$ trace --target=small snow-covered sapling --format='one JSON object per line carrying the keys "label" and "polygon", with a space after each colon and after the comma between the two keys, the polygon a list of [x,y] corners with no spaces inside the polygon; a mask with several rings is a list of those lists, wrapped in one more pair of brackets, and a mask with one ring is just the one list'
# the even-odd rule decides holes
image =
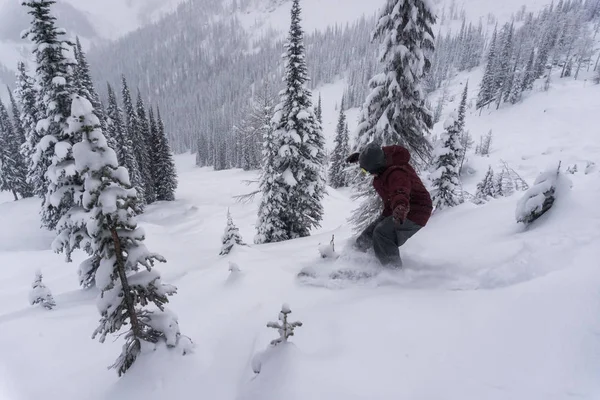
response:
{"label": "small snow-covered sapling", "polygon": [[475,195],[476,202],[481,203],[486,201],[491,198],[495,197],[496,193],[496,188],[494,184],[494,174],[493,170],[491,166],[489,166],[488,170],[484,178],[477,186],[477,191]]}
{"label": "small snow-covered sapling", "polygon": [[236,274],[240,272],[241,272],[241,270],[237,263],[231,262],[229,262],[229,272],[232,274]]}
{"label": "small snow-covered sapling", "polygon": [[587,161],[585,171],[584,171],[586,175],[593,172],[596,168],[596,164],[595,163],[591,161]]}
{"label": "small snow-covered sapling", "polygon": [[224,232],[222,239],[222,247],[220,255],[225,255],[229,254],[235,245],[245,245],[239,232],[239,230],[233,222],[231,215],[228,209],[227,216],[227,225]]}
{"label": "small snow-covered sapling", "polygon": [[489,156],[491,148],[493,134],[491,129],[486,135],[481,137],[480,139],[480,143],[477,147],[476,150],[476,154],[478,154],[482,156]]}
{"label": "small snow-covered sapling", "polygon": [[31,305],[41,304],[46,309],[50,310],[56,306],[56,304],[50,291],[44,284],[42,281],[42,275],[40,271],[36,271],[36,278],[32,284],[32,288],[29,294],[29,300]]}
{"label": "small snow-covered sapling", "polygon": [[288,322],[288,316],[291,312],[289,305],[283,304],[282,308],[279,314],[278,322],[269,322],[266,327],[277,329],[280,337],[270,342],[272,346],[276,346],[282,343],[286,343],[288,340],[288,338],[294,335],[294,331],[296,327],[301,327],[302,323],[298,321],[294,322]]}

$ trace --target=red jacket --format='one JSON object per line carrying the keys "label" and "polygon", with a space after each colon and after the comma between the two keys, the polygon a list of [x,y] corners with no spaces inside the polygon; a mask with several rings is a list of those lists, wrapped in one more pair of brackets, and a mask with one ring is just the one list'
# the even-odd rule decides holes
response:
{"label": "red jacket", "polygon": [[430,218],[433,209],[430,195],[417,174],[413,168],[409,163],[410,159],[410,154],[408,150],[401,146],[384,146],[383,149],[386,160],[386,169],[373,179],[373,186],[384,202],[383,216],[390,216],[396,207],[401,206],[408,211],[407,218],[418,225],[425,226]]}

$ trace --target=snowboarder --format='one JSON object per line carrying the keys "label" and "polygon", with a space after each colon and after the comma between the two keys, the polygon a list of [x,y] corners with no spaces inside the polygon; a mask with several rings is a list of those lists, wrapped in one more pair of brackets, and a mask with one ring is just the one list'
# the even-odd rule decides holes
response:
{"label": "snowboarder", "polygon": [[383,201],[384,208],[380,217],[363,231],[357,238],[354,246],[358,250],[364,252],[372,248],[376,256],[384,266],[398,268],[402,266],[399,248],[411,237],[426,225],[433,210],[431,197],[418,175],[410,164],[410,152],[405,148],[398,145],[382,147],[376,144],[371,143],[359,153],[352,153],[346,160],[349,164],[358,162],[363,172],[374,176],[373,186]]}

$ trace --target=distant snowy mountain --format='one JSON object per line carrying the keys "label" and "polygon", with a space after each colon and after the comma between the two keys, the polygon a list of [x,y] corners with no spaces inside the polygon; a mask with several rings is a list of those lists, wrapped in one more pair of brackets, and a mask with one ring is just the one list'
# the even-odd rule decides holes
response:
{"label": "distant snowy mountain", "polygon": [[[306,32],[325,29],[330,26],[341,25],[354,21],[364,16],[374,15],[381,6],[385,4],[385,0],[366,1],[362,0],[302,0],[302,8],[307,11],[303,16],[303,27]],[[245,28],[254,35],[261,35],[269,31],[286,32],[289,27],[289,13],[291,0],[250,0],[247,5],[237,8],[239,18]]]}
{"label": "distant snowy mountain", "polygon": [[[86,48],[91,44],[99,44],[116,39],[148,23],[159,19],[166,13],[173,10],[182,0],[58,0],[54,8],[58,21],[58,25],[65,28],[70,36],[80,35]],[[25,8],[16,0],[0,0],[0,64],[11,70],[15,69],[16,63],[20,60],[25,60],[31,58],[28,43],[20,38],[20,33],[28,27],[30,19]],[[6,81],[6,74],[0,74],[0,83],[13,84],[12,80]]]}
{"label": "distant snowy mountain", "polygon": [[[55,7],[60,25],[77,34],[89,38],[115,39],[147,23],[155,20],[171,10],[183,0],[57,0]],[[6,41],[17,40],[20,32],[27,26],[29,20],[24,7],[20,6],[17,0],[0,0],[0,40]]]}
{"label": "distant snowy mountain", "polygon": [[[149,23],[158,21],[186,0],[58,0],[55,8],[60,26],[65,27],[70,35],[82,36],[85,48],[91,43],[98,44],[121,37]],[[223,8],[228,10],[228,17],[235,12],[241,23],[252,36],[260,36],[275,31],[281,33],[285,32],[288,26],[289,0],[188,0],[192,3],[210,6],[221,4]],[[302,4],[306,10],[316,10],[305,15],[304,26],[307,32],[325,29],[330,26],[341,25],[358,20],[362,15],[371,16],[383,5],[385,0],[366,1],[362,0],[304,0]],[[29,19],[24,8],[15,0],[0,0],[0,63],[13,70],[17,61],[30,56],[26,44],[19,37],[21,31],[27,27]],[[491,13],[496,15],[500,21],[507,20],[522,5],[522,0],[508,0],[500,2],[492,0],[432,0],[438,8],[438,17],[448,12],[454,8],[460,16],[462,9],[467,19],[474,21]],[[536,11],[548,4],[551,0],[528,0],[527,11]]]}

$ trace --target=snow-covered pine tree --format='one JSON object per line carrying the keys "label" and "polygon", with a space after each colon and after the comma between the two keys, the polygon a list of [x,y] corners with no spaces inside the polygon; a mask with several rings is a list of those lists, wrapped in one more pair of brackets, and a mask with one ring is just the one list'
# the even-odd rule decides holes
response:
{"label": "snow-covered pine tree", "polygon": [[503,183],[504,177],[503,179],[504,171],[502,170],[497,174],[495,176],[494,185],[494,189],[496,197],[504,197],[505,195]]}
{"label": "snow-covered pine tree", "polygon": [[495,80],[496,66],[496,54],[497,28],[495,28],[493,33],[488,52],[486,64],[476,103],[476,108],[481,109],[487,105],[494,101],[496,92]]}
{"label": "snow-covered pine tree", "polygon": [[208,142],[206,136],[202,134],[198,136],[197,141],[196,166],[201,167],[206,167],[208,164],[209,153]]}
{"label": "snow-covered pine tree", "polygon": [[384,145],[399,144],[410,150],[416,164],[425,165],[430,159],[431,145],[424,135],[433,126],[432,115],[426,106],[421,85],[423,78],[431,66],[431,55],[434,49],[432,26],[435,22],[434,12],[429,6],[429,2],[421,0],[387,0],[373,34],[373,39],[383,42],[379,56],[380,60],[384,65],[384,72],[374,76],[370,82],[371,92],[364,105],[360,124],[358,130],[360,148],[373,141]]}
{"label": "snow-covered pine tree", "polygon": [[[136,201],[136,192],[130,186],[127,170],[118,166],[117,154],[107,146],[107,141],[101,131],[98,118],[93,114],[93,107],[87,99],[76,95],[72,103],[72,116],[69,120],[69,131],[77,131],[81,141],[73,146],[76,169],[84,179],[85,189],[82,199],[88,233],[91,239],[90,244],[93,254],[101,259],[96,276],[96,282],[101,291],[98,306],[101,316],[100,324],[93,334],[93,338],[98,337],[102,343],[108,334],[118,332],[125,324],[130,327],[126,334],[122,353],[111,367],[117,369],[119,375],[125,373],[135,361],[141,350],[143,344],[154,345],[162,341],[169,347],[178,346],[181,337],[176,316],[165,308],[169,296],[176,293],[176,287],[161,283],[160,275],[154,268],[154,262],[165,262],[164,257],[149,252],[143,243],[145,238],[142,230],[138,228],[134,216],[133,207]],[[152,302],[156,308],[147,307]]]}
{"label": "snow-covered pine tree", "polygon": [[463,90],[461,97],[461,99],[457,113],[457,117],[456,122],[459,133],[463,132],[465,128],[465,124],[467,104],[468,90],[468,81],[467,81]]}
{"label": "snow-covered pine tree", "polygon": [[270,128],[270,122],[273,116],[274,101],[274,97],[270,90],[270,87],[267,83],[260,92],[255,94],[250,106],[249,114],[245,119],[247,129],[244,130],[246,147],[245,154],[245,166],[249,169],[260,169],[262,160],[263,141],[266,133]]}
{"label": "snow-covered pine tree", "polygon": [[28,38],[34,45],[33,53],[36,59],[36,76],[38,121],[36,126],[38,135],[43,136],[37,146],[33,159],[35,168],[41,168],[47,175],[44,184],[47,189],[43,200],[41,216],[43,226],[53,231],[61,217],[73,206],[75,193],[73,188],[81,186],[80,176],[72,168],[73,163],[72,146],[80,139],[67,129],[67,120],[70,114],[70,102],[73,89],[71,82],[71,71],[75,61],[66,58],[63,52],[72,46],[70,42],[60,39],[66,32],[56,27],[50,8],[56,2],[52,0],[22,1],[23,5],[29,8],[28,12],[32,17],[31,27],[23,33],[23,38]]}
{"label": "snow-covered pine tree", "polygon": [[353,189],[352,200],[360,202],[360,206],[353,210],[349,220],[354,227],[355,232],[360,233],[380,216],[383,208],[383,203],[380,196],[378,196],[372,184],[372,180],[358,169],[350,176]]}
{"label": "snow-covered pine tree", "polygon": [[[131,137],[128,133],[123,121],[122,111],[118,104],[117,97],[110,84],[107,85],[108,93],[108,105],[106,117],[106,126],[109,135],[115,138],[115,149],[120,167],[123,166],[128,170],[132,187],[136,189],[137,193],[144,193],[142,180],[134,151],[133,141]],[[138,199],[138,203],[135,208],[137,212],[143,212],[144,199]]]}
{"label": "snow-covered pine tree", "polygon": [[45,308],[49,310],[53,309],[56,305],[55,301],[52,295],[50,290],[46,287],[42,280],[43,278],[41,271],[36,271],[36,276],[34,281],[32,284],[32,288],[29,294],[29,301],[31,305],[41,304]]}
{"label": "snow-covered pine tree", "polygon": [[532,48],[524,73],[521,85],[521,92],[533,89],[533,84],[536,78],[534,69],[535,53],[535,48]]}
{"label": "snow-covered pine tree", "polygon": [[569,60],[566,64],[564,69],[564,73],[562,75],[561,73],[561,78],[566,77],[571,77],[572,73],[572,60]]}
{"label": "snow-covered pine tree", "polygon": [[[145,180],[143,172],[145,158],[144,158],[141,150],[145,148],[145,143],[140,135],[137,115],[127,83],[125,76],[121,76],[121,91],[124,107],[125,123],[127,142],[131,142],[133,153],[136,157],[137,173],[129,172],[132,179],[131,183],[134,184],[137,192],[138,201],[141,207],[147,204],[145,189]],[[140,180],[136,183],[136,177]]]}
{"label": "snow-covered pine tree", "polygon": [[222,247],[219,255],[226,255],[230,253],[234,246],[239,245],[245,245],[239,232],[239,230],[233,221],[230,211],[228,209],[227,216],[227,224],[224,233],[222,237]]}
{"label": "snow-covered pine tree", "polygon": [[149,159],[153,161],[149,163],[149,169],[152,179],[154,190],[156,194],[156,180],[159,172],[157,162],[156,162],[159,158],[159,149],[160,145],[159,142],[158,129],[154,115],[154,111],[151,105],[148,111],[148,117],[149,139],[147,143],[147,147]]}
{"label": "snow-covered pine tree", "polygon": [[552,22],[554,18],[548,17],[546,21],[546,26],[543,28],[544,32],[540,41],[539,47],[534,68],[535,75],[535,79],[542,77],[546,71],[549,55],[552,48],[554,47],[556,39],[556,28]]}
{"label": "snow-covered pine tree", "polygon": [[515,183],[512,176],[510,172],[505,166],[502,171],[502,179],[501,184],[503,189],[504,195],[505,196],[511,196],[515,191]]}
{"label": "snow-covered pine tree", "polygon": [[[308,236],[311,228],[318,227],[323,215],[322,199],[325,191],[325,183],[321,172],[324,159],[324,140],[321,127],[317,120],[313,109],[309,91],[306,87],[308,79],[301,21],[299,0],[293,0],[291,14],[291,25],[286,46],[287,50],[285,57],[285,78],[286,88],[280,92],[281,103],[276,107],[272,122],[274,143],[276,150],[272,171],[273,175],[263,177],[271,183],[261,185],[263,196],[262,202],[270,201],[272,194],[266,191],[268,186],[273,186],[270,191],[276,191],[277,203],[259,209],[258,239],[274,239],[278,238],[289,239]],[[263,216],[262,212],[275,207],[279,208],[271,216]],[[274,217],[280,220],[275,224],[265,221]],[[274,232],[283,226],[284,232]]]}
{"label": "snow-covered pine tree", "polygon": [[136,108],[138,141],[134,142],[135,152],[140,154],[138,160],[138,164],[140,168],[142,178],[144,182],[144,193],[147,204],[153,203],[156,199],[156,194],[151,170],[153,161],[150,155],[150,145],[152,138],[150,132],[150,127],[146,112],[146,108],[139,90],[138,89]]}
{"label": "snow-covered pine tree", "polygon": [[9,99],[11,103],[12,113],[12,120],[15,137],[14,144],[13,142],[11,152],[18,161],[18,188],[17,192],[24,198],[32,197],[34,195],[33,188],[27,177],[28,172],[27,161],[23,156],[20,149],[26,144],[26,132],[21,123],[22,115],[13,93],[7,85],[7,90],[9,95]]}
{"label": "snow-covered pine tree", "polygon": [[461,97],[461,101],[459,105],[458,111],[457,126],[459,138],[460,146],[460,150],[458,154],[458,171],[460,175],[464,162],[466,158],[466,154],[469,149],[473,143],[472,139],[468,131],[465,130],[465,124],[467,104],[468,90],[468,81],[467,81]]}
{"label": "snow-covered pine tree", "polygon": [[483,156],[489,156],[490,153],[493,136],[492,130],[490,130],[485,136],[481,136],[480,141],[479,150],[479,154]]}
{"label": "snow-covered pine tree", "polygon": [[347,171],[345,169],[345,160],[350,152],[348,130],[344,108],[343,99],[342,101],[336,131],[335,142],[335,146],[331,156],[331,167],[329,171],[329,184],[334,188],[348,187],[349,179]]}
{"label": "snow-covered pine tree", "polygon": [[[77,79],[80,85],[77,89],[77,93],[90,101],[94,108],[94,113],[99,119],[103,132],[106,132],[106,117],[102,103],[98,94],[94,86],[90,71],[90,67],[80,41],[79,37],[76,37],[75,52],[74,52],[77,63],[77,66],[74,73],[79,77]],[[106,137],[109,141],[109,145],[114,145],[113,141],[114,137]]]}
{"label": "snow-covered pine tree", "polygon": [[154,180],[156,195],[158,201],[171,201],[175,200],[175,192],[178,186],[177,172],[170,145],[165,131],[165,127],[159,110],[157,107],[157,121],[155,139],[157,148],[155,163],[158,168]]}
{"label": "snow-covered pine tree", "polygon": [[[32,190],[27,180],[27,168],[20,152],[20,147],[23,143],[23,132],[18,123],[14,126],[5,106],[0,99],[0,191],[3,190],[11,192],[17,201],[20,195],[23,198],[32,196]],[[9,89],[10,98],[14,108],[16,106]],[[17,113],[19,108],[16,108]]]}
{"label": "snow-covered pine tree", "polygon": [[[428,1],[418,0],[387,0],[373,33],[373,41],[378,40],[383,43],[380,49],[379,59],[384,65],[384,71],[371,79],[369,84],[371,91],[364,104],[358,130],[357,151],[371,142],[387,145],[397,144],[406,147],[411,153],[413,163],[418,167],[427,165],[431,156],[431,145],[425,136],[426,132],[434,126],[432,115],[425,102],[422,83],[431,66],[431,58],[434,48],[434,38],[432,27],[435,22],[434,12]],[[357,189],[353,199],[361,201],[361,205],[354,211],[350,220],[359,231],[377,218],[381,209],[381,202],[371,185],[370,179],[358,172],[353,181]]]}
{"label": "snow-covered pine tree", "polygon": [[458,155],[461,149],[459,138],[459,128],[458,117],[456,113],[452,113],[444,123],[444,127],[445,131],[440,135],[440,139],[434,152],[434,159],[430,178],[434,190],[432,196],[433,204],[436,210],[440,210],[458,205],[463,202],[460,190],[460,184],[458,166]]}
{"label": "snow-covered pine tree", "polygon": [[495,81],[494,85],[496,92],[495,96],[496,98],[496,108],[498,109],[506,93],[510,91],[511,82],[512,80],[511,61],[513,50],[513,35],[514,27],[513,23],[509,24],[507,23],[503,28],[501,39],[501,43],[502,47],[496,62]]}
{"label": "snow-covered pine tree", "polygon": [[513,80],[510,92],[508,94],[507,99],[511,104],[515,104],[521,99],[523,84],[523,74],[519,71],[515,71],[514,76],[514,80]]}
{"label": "snow-covered pine tree", "polygon": [[483,180],[479,184],[478,182],[475,198],[481,201],[486,201],[490,198],[496,197],[495,183],[494,174],[493,170],[491,166],[489,166],[488,170]]}
{"label": "snow-covered pine tree", "polygon": [[252,109],[252,104],[250,101],[245,107],[242,114],[243,116],[239,125],[234,125],[233,130],[235,137],[235,144],[238,148],[236,151],[236,163],[238,164],[238,168],[241,168],[246,171],[251,170],[250,166],[254,155],[251,143],[253,130],[247,121]]}
{"label": "snow-covered pine tree", "polygon": [[280,174],[276,168],[276,159],[278,156],[278,149],[272,126],[270,126],[264,132],[263,147],[263,156],[260,180],[260,189],[262,196],[258,209],[257,234],[253,241],[257,244],[270,243],[284,241],[289,239],[288,229],[284,217],[283,210],[286,208],[287,198],[286,188],[279,182]]}
{"label": "snow-covered pine tree", "polygon": [[464,163],[467,159],[466,155],[468,151],[473,147],[474,143],[472,136],[468,130],[464,130],[461,134],[459,138],[461,149],[459,163],[459,171],[462,175],[462,168],[463,170]]}
{"label": "snow-covered pine tree", "polygon": [[552,67],[549,67],[546,76],[546,80],[545,78],[544,83],[543,89],[544,91],[548,91],[550,87],[552,80]]}
{"label": "snow-covered pine tree", "polygon": [[438,98],[438,101],[433,114],[433,123],[436,124],[440,121],[442,115],[445,99],[443,95]]}
{"label": "snow-covered pine tree", "polygon": [[41,137],[36,130],[36,126],[38,118],[38,114],[36,103],[36,95],[33,79],[27,74],[24,62],[18,62],[18,68],[15,95],[17,102],[21,105],[20,116],[20,125],[25,135],[25,140],[22,145],[20,151],[27,168],[27,181],[35,195],[41,197],[45,196],[44,172],[41,164],[35,164],[33,161],[35,151]]}
{"label": "snow-covered pine tree", "polygon": [[321,93],[319,93],[317,108],[316,107],[315,114],[316,118],[321,127],[322,127],[323,123],[322,114],[322,100]]}

